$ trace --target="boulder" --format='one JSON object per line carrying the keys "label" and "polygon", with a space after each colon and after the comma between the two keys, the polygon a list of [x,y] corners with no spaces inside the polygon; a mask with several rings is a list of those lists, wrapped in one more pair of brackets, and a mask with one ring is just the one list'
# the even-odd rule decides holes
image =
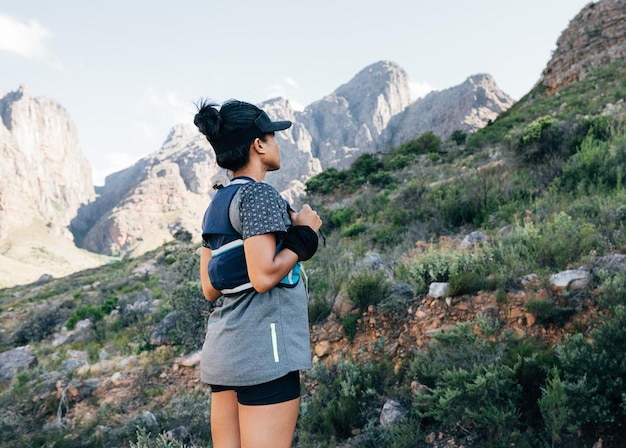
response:
{"label": "boulder", "polygon": [[13,378],[18,373],[28,368],[32,368],[38,364],[38,359],[27,345],[23,347],[19,347],[2,353],[0,353],[0,383],[6,382],[10,382]]}

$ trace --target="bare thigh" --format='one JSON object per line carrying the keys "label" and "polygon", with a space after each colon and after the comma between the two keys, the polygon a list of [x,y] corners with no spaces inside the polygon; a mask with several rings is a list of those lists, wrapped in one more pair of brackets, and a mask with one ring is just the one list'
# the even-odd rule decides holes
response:
{"label": "bare thigh", "polygon": [[214,448],[239,448],[241,445],[238,410],[239,404],[238,404],[236,392],[232,390],[218,392],[211,393],[211,429],[213,444]]}
{"label": "bare thigh", "polygon": [[239,426],[241,437],[241,444],[242,448],[290,448],[298,416],[300,397],[292,400],[280,403],[268,405],[257,405],[255,406],[239,405]]}

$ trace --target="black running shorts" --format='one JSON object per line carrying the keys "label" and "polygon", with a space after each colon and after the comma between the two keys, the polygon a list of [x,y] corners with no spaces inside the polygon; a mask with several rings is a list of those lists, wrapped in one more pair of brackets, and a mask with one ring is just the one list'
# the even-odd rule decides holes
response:
{"label": "black running shorts", "polygon": [[210,386],[213,393],[231,390],[236,391],[238,402],[243,405],[265,405],[281,403],[300,397],[300,380],[298,371],[293,371],[282,377],[265,383],[249,386],[232,386],[212,385]]}

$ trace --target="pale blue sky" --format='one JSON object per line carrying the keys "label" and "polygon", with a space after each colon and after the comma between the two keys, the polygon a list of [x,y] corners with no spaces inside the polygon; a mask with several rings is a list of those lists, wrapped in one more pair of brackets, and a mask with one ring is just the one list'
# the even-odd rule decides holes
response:
{"label": "pale blue sky", "polygon": [[287,1],[217,0],[179,1],[114,0],[95,2],[80,0],[0,0],[0,91],[1,95],[25,85],[32,95],[53,98],[68,110],[78,129],[80,146],[92,165],[96,185],[103,185],[105,175],[131,165],[140,157],[158,150],[174,123],[193,120],[193,102],[204,96],[220,101],[233,97],[256,103],[280,95],[303,107],[327,95],[368,65],[381,60],[392,60],[407,71],[416,97],[432,89],[441,90],[458,84],[474,73],[491,73],[501,89],[517,100],[533,87],[555,48],[557,39],[570,21],[590,1],[584,0],[345,0]]}

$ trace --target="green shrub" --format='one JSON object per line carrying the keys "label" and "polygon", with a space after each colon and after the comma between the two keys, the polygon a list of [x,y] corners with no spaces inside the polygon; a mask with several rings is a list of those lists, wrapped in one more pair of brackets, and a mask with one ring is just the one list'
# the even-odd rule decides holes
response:
{"label": "green shrub", "polygon": [[626,137],[622,136],[609,141],[599,140],[589,135],[581,143],[579,149],[564,166],[559,182],[561,189],[565,191],[590,192],[606,192],[622,188],[625,174],[626,156]]}
{"label": "green shrub", "polygon": [[211,442],[210,415],[210,396],[204,391],[182,391],[171,398],[162,409],[161,414],[162,423],[160,427],[167,428],[175,428],[179,426],[185,426],[189,432],[194,444],[200,446],[210,446]]}
{"label": "green shrub", "polygon": [[452,141],[457,145],[462,145],[466,142],[467,138],[467,134],[461,130],[456,130],[451,133],[449,139]]}
{"label": "green shrub", "polygon": [[190,350],[195,350],[200,348],[204,341],[206,333],[206,323],[212,309],[213,304],[205,299],[200,286],[198,282],[187,282],[173,289],[171,296],[171,301],[173,310],[181,312],[177,322],[176,332],[173,336],[174,341]]}
{"label": "green shrub", "polygon": [[428,131],[422,134],[417,138],[402,144],[396,150],[398,154],[413,155],[419,155],[433,153],[433,152],[437,153],[440,151],[442,143],[441,139],[432,132]]}
{"label": "green shrub", "polygon": [[458,431],[459,426],[488,440],[492,440],[510,434],[516,426],[520,414],[516,405],[520,395],[520,388],[516,380],[516,366],[512,367],[500,364],[493,364],[485,366],[475,365],[469,369],[457,368],[447,369],[440,373],[434,388],[428,394],[418,394],[418,400],[428,404],[420,406],[420,416],[429,417],[441,424],[449,431]]}
{"label": "green shrub", "polygon": [[318,193],[323,194],[328,194],[341,187],[341,185],[347,180],[347,173],[344,171],[339,171],[333,167],[329,167],[320,173],[307,180],[305,184],[307,193],[310,194]]}
{"label": "green shrub", "polygon": [[357,326],[359,315],[357,314],[352,314],[347,316],[342,319],[343,334],[347,338],[349,342],[353,342],[354,339],[357,333]]}
{"label": "green shrub", "polygon": [[388,370],[371,362],[357,364],[351,360],[341,360],[335,365],[328,367],[323,363],[318,363],[307,373],[317,384],[316,392],[311,396],[304,396],[301,403],[301,417],[298,423],[300,429],[314,438],[327,443],[338,439],[342,440],[352,436],[355,429],[363,427],[366,422],[369,412],[379,407],[379,392],[377,388],[386,382],[386,377],[391,374]]}
{"label": "green shrub", "polygon": [[551,319],[555,311],[555,305],[553,301],[545,299],[530,299],[525,304],[525,308],[536,317],[539,322],[545,322]]}
{"label": "green shrub", "polygon": [[619,305],[626,305],[626,270],[623,271],[615,275],[608,275],[605,273],[600,273],[600,282],[599,291],[600,289],[599,302],[602,307],[610,308]]}
{"label": "green shrub", "polygon": [[474,331],[472,321],[456,324],[452,329],[435,333],[433,341],[428,344],[428,350],[417,354],[410,365],[410,375],[421,383],[431,387],[435,387],[443,371],[458,368],[469,371],[475,366],[488,366],[502,360],[505,354],[504,347],[500,344],[488,341],[481,337]]}
{"label": "green shrub", "polygon": [[437,243],[418,243],[407,259],[408,270],[412,283],[416,284],[419,292],[426,293],[431,282],[447,282],[452,279],[456,290],[461,291],[466,287],[471,290],[479,286],[481,276],[486,277],[491,257],[489,250],[477,250],[471,251],[459,249],[456,243],[449,239],[443,238]]}
{"label": "green shrub", "polygon": [[383,271],[373,272],[361,272],[346,283],[346,293],[351,302],[357,307],[366,310],[371,305],[375,305],[385,298],[389,291],[390,284]]}
{"label": "green shrub", "polygon": [[67,328],[71,330],[75,328],[76,324],[81,320],[90,319],[96,322],[100,320],[104,317],[104,312],[100,306],[92,305],[85,305],[76,309],[74,313],[68,320],[66,323]]}
{"label": "green shrub", "polygon": [[349,207],[338,209],[331,211],[329,221],[333,228],[340,228],[352,222],[356,214],[355,210]]}
{"label": "green shrub", "polygon": [[556,354],[561,367],[562,381],[568,398],[569,408],[568,428],[572,431],[581,430],[585,434],[596,438],[600,435],[623,432],[626,428],[626,394],[626,351],[623,344],[626,339],[626,306],[618,305],[613,308],[612,312],[600,326],[591,332],[589,340],[580,332],[568,338],[556,347]]}
{"label": "green shrub", "polygon": [[564,428],[567,421],[567,396],[562,382],[559,376],[558,370],[555,366],[550,372],[545,387],[542,387],[542,394],[538,402],[539,407],[547,429],[550,434],[552,441],[552,447],[556,443],[561,443],[560,435]]}
{"label": "green shrub", "polygon": [[366,231],[367,227],[364,223],[360,222],[356,222],[350,225],[341,232],[341,236],[343,237],[350,238],[354,237]]}
{"label": "green shrub", "polygon": [[160,434],[154,438],[153,438],[151,433],[144,428],[138,428],[136,434],[136,440],[130,442],[130,448],[185,448],[185,445],[177,441],[168,439],[165,434]]}

